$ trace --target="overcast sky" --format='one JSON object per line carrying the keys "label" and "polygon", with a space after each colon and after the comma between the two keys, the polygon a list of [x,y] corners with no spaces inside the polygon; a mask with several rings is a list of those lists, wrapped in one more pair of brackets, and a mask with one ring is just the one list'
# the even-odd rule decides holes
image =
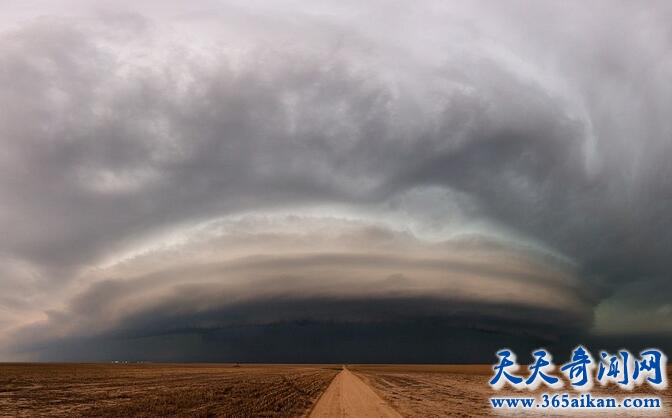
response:
{"label": "overcast sky", "polygon": [[[494,350],[503,346],[531,348],[615,340],[664,346],[672,341],[672,30],[672,7],[669,2],[453,1],[4,1],[0,6],[0,360],[110,360],[115,359],[215,361],[494,361]],[[399,347],[377,356],[379,345]]]}

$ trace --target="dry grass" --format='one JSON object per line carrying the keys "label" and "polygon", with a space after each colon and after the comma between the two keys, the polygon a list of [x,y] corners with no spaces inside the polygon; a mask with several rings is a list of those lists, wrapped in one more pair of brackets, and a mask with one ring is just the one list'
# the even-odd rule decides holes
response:
{"label": "dry grass", "polygon": [[[541,388],[534,392],[505,389],[496,392],[491,389],[488,383],[492,376],[492,365],[361,365],[348,367],[372,387],[378,394],[403,415],[409,417],[481,416],[504,415],[525,415],[524,411],[492,410],[489,397],[523,397],[538,396],[543,393],[568,393],[572,396],[578,394],[566,383],[564,388],[557,391]],[[639,387],[631,392],[620,390],[614,384],[603,387],[597,383],[590,393],[595,396],[614,397],[618,399],[626,397],[660,397],[664,409],[656,412],[645,412],[641,410],[629,410],[630,415],[669,416],[672,409],[672,385],[664,391],[652,390],[648,384]],[[619,416],[619,414],[607,410],[595,414],[603,416]],[[544,410],[544,415],[561,415],[558,410]],[[540,412],[534,411],[527,416],[538,416]],[[625,410],[619,410],[620,415],[625,415]],[[672,368],[668,368],[668,376],[672,373]],[[572,416],[575,411],[564,413]],[[581,411],[581,415],[588,415]]]}
{"label": "dry grass", "polygon": [[163,365],[145,364],[141,365],[75,364],[0,364],[0,416],[90,416],[162,416],[291,417],[305,415],[341,367],[321,366],[244,365],[238,368],[233,365]]}
{"label": "dry grass", "polygon": [[[0,364],[0,416],[91,416],[170,416],[285,417],[306,415],[340,369],[340,366],[309,365],[221,365],[155,364],[133,365],[81,364]],[[488,416],[494,413],[522,415],[523,411],[492,410],[489,401],[490,396],[526,397],[530,392],[505,389],[496,393],[489,388],[488,381],[492,375],[492,365],[444,365],[440,366],[400,365],[351,366],[350,370],[357,374],[402,415],[410,417]],[[631,392],[622,391],[612,385],[603,388],[598,385],[590,392],[595,396],[653,396],[661,398],[665,409],[657,414],[667,417],[672,409],[672,386],[665,391],[650,390],[647,384]],[[611,411],[604,411],[600,416],[617,416]],[[574,391],[566,385],[559,393]],[[544,410],[547,415],[558,411]]]}

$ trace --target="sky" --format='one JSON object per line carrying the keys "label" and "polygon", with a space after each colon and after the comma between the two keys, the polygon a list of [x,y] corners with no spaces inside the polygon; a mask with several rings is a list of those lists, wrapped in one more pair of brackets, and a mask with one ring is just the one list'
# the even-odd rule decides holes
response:
{"label": "sky", "polygon": [[672,348],[672,31],[672,4],[664,1],[416,1],[4,1],[0,6],[0,361],[107,361],[494,362],[497,348],[512,347],[522,357],[536,347],[548,347],[561,359],[578,343],[600,348]]}

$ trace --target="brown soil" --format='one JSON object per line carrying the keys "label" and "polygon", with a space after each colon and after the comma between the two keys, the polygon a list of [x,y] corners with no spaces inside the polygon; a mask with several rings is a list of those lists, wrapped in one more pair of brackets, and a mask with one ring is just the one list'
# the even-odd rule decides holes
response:
{"label": "brown soil", "polygon": [[[486,416],[507,415],[546,416],[576,416],[578,411],[569,409],[565,412],[558,410],[544,409],[543,412],[517,410],[493,409],[489,400],[492,397],[534,397],[538,399],[541,394],[568,393],[572,396],[580,396],[579,392],[573,390],[568,383],[561,390],[553,390],[542,387],[533,392],[525,390],[518,391],[507,388],[497,391],[492,390],[488,383],[493,376],[492,365],[362,365],[349,367],[351,371],[361,378],[395,409],[405,417]],[[580,416],[670,416],[672,409],[672,384],[664,391],[655,390],[646,384],[629,391],[622,390],[613,384],[602,387],[597,382],[590,392],[592,396],[613,397],[619,400],[626,397],[660,397],[663,408],[659,410],[603,410],[598,412],[580,411]],[[670,378],[672,368],[668,367],[668,381],[672,382]]]}
{"label": "brown soil", "polygon": [[317,403],[310,416],[311,418],[362,417],[401,418],[401,416],[393,409],[359,378],[348,370],[344,368],[336,377]]}
{"label": "brown soil", "polygon": [[340,370],[340,366],[264,366],[204,365],[48,364],[0,364],[0,416],[15,417],[85,416],[89,417],[108,416],[123,417],[135,416],[144,417],[165,416],[202,417],[211,416],[244,417],[258,416],[271,417],[290,417],[305,415]]}

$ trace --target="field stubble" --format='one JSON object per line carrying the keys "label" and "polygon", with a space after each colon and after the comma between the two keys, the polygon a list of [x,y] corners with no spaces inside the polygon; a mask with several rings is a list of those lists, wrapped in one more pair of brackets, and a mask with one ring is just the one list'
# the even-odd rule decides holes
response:
{"label": "field stubble", "polygon": [[340,366],[324,366],[243,365],[239,367],[231,365],[91,364],[0,364],[0,416],[20,417],[25,416],[141,416],[163,416],[292,417],[306,415],[316,400],[340,370]]}
{"label": "field stubble", "polygon": [[[195,365],[181,364],[0,364],[0,416],[24,417],[28,416],[147,417],[158,416],[199,417],[216,416],[239,417],[283,417],[306,416],[340,369],[341,365],[243,365],[201,364]],[[573,396],[580,396],[566,383],[563,389],[556,391],[541,388],[534,392],[505,389],[495,392],[487,385],[492,375],[492,365],[351,365],[347,368],[357,375],[402,416],[417,417],[517,415],[540,416],[539,411],[507,410],[492,410],[489,397],[538,397],[542,393],[569,393]],[[660,411],[627,410],[637,415],[668,416],[672,408],[672,386],[664,391],[653,390],[646,384],[630,392],[620,390],[613,384],[603,387],[597,383],[591,392],[593,396],[616,397],[660,397],[664,409]],[[604,410],[590,415],[611,416],[625,415],[626,410]],[[543,415],[562,415],[560,411],[545,409]],[[569,410],[563,415],[576,415]]]}
{"label": "field stubble", "polygon": [[[384,399],[401,414],[407,417],[484,416],[502,415],[553,416],[572,416],[577,414],[577,410],[555,410],[549,409],[529,411],[518,410],[492,409],[489,397],[534,397],[538,399],[543,394],[568,393],[573,397],[580,397],[580,392],[573,390],[566,380],[563,389],[551,390],[543,386],[532,392],[525,390],[518,391],[508,388],[497,391],[492,390],[488,383],[493,375],[492,365],[352,365],[348,368],[365,381]],[[664,409],[650,412],[639,409],[604,410],[595,412],[581,411],[581,416],[626,416],[669,416],[672,411],[672,386],[663,391],[656,390],[645,384],[630,391],[621,390],[613,383],[603,387],[597,382],[590,392],[593,397],[613,397],[619,400],[626,397],[659,397]],[[668,367],[668,377],[672,369]],[[555,375],[562,376],[556,370]]]}

